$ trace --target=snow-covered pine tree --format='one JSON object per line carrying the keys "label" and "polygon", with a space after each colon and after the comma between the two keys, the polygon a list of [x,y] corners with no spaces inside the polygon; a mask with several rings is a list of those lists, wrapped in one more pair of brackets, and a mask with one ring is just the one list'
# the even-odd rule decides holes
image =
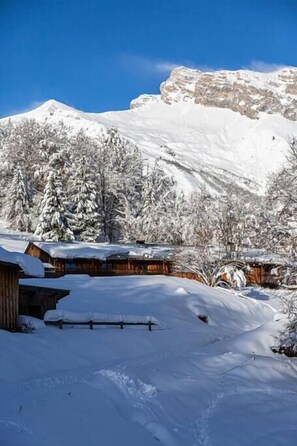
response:
{"label": "snow-covered pine tree", "polygon": [[45,240],[50,241],[69,241],[74,240],[74,236],[69,226],[69,216],[67,207],[68,205],[63,190],[63,186],[58,174],[51,170],[48,175],[48,178],[43,198],[40,207],[39,219],[35,234]]}
{"label": "snow-covered pine tree", "polygon": [[214,218],[214,200],[204,186],[200,191],[194,192],[191,195],[189,201],[189,208],[188,217],[183,228],[184,232],[184,241],[186,244],[198,246],[205,248],[213,244],[215,223]]}
{"label": "snow-covered pine tree", "polygon": [[120,237],[121,242],[128,243],[143,239],[143,234],[141,228],[141,219],[140,210],[136,208],[135,204],[132,202],[123,194],[121,197],[120,204],[119,214],[117,218],[121,236]]}
{"label": "snow-covered pine tree", "polygon": [[142,236],[140,237],[148,242],[168,243],[173,241],[172,235],[174,212],[176,197],[175,184],[171,177],[168,176],[157,161],[152,170],[147,172],[144,182],[142,202],[139,221],[139,230]]}
{"label": "snow-covered pine tree", "polygon": [[180,192],[177,197],[175,201],[174,206],[173,213],[171,217],[171,226],[170,230],[171,238],[171,243],[178,245],[182,244],[185,242],[189,229],[189,215],[190,213],[189,204],[183,192]]}
{"label": "snow-covered pine tree", "polygon": [[143,207],[142,205],[140,228],[141,238],[147,242],[155,242],[160,241],[160,231],[161,229],[159,216],[157,208],[157,205],[154,200],[153,186],[151,176],[149,176],[145,184],[144,188]]}
{"label": "snow-covered pine tree", "polygon": [[173,179],[165,173],[160,164],[160,160],[157,160],[151,172],[148,173],[144,187],[144,194],[142,210],[142,226],[143,238],[148,241],[163,243],[168,243],[172,242],[172,234],[175,204],[176,200],[176,184]]}
{"label": "snow-covered pine tree", "polygon": [[31,228],[30,208],[31,198],[30,189],[26,175],[24,175],[22,170],[20,166],[17,166],[14,173],[11,185],[8,192],[6,205],[5,207],[6,213],[5,217],[13,228],[22,231],[28,232]]}
{"label": "snow-covered pine tree", "polygon": [[141,199],[143,183],[142,170],[142,161],[139,151],[135,145],[128,141],[121,138],[116,128],[111,128],[103,138],[97,152],[96,166],[98,177],[98,185],[100,212],[102,218],[103,234],[110,240],[118,240],[122,233],[122,229],[120,221],[124,214],[125,200],[128,200],[129,207],[136,217]]}
{"label": "snow-covered pine tree", "polygon": [[70,179],[72,194],[71,200],[73,204],[72,215],[72,222],[71,226],[74,233],[79,239],[88,242],[94,242],[99,240],[101,235],[100,218],[98,211],[98,199],[97,188],[94,177],[87,164],[85,157],[81,157],[74,165]]}
{"label": "snow-covered pine tree", "polygon": [[250,230],[249,225],[253,225],[253,221],[250,220],[250,194],[239,189],[235,184],[231,184],[220,197],[215,207],[216,229],[216,239],[217,243],[221,244],[224,250],[226,257],[230,259],[237,258],[244,247],[248,246],[249,242],[249,234]]}

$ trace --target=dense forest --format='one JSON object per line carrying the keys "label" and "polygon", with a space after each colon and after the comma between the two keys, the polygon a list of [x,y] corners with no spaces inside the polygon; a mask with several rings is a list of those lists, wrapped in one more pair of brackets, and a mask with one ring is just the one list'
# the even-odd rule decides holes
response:
{"label": "dense forest", "polygon": [[178,187],[174,179],[166,174],[160,159],[151,167],[143,160],[137,146],[122,137],[116,129],[112,128],[94,138],[90,138],[82,131],[74,133],[62,123],[54,126],[48,123],[25,119],[18,122],[9,121],[0,127],[1,187],[0,201],[1,207],[1,217],[12,229],[34,233],[44,240],[124,241],[129,242],[140,240],[150,242],[207,246],[220,246],[229,254],[236,257],[244,247],[263,248],[282,253],[292,259],[296,255],[297,159],[297,143],[293,139],[290,144],[291,149],[286,165],[269,179],[266,195],[261,197],[231,184],[215,196],[210,194],[205,187],[186,196]]}

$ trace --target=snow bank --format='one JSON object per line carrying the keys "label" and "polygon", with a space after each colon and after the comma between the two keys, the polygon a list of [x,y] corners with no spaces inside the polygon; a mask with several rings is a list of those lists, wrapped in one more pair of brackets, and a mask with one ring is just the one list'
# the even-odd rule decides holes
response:
{"label": "snow bank", "polygon": [[45,325],[43,321],[27,315],[19,315],[18,318],[18,326],[21,327],[23,326],[32,328],[34,330],[45,327]]}
{"label": "snow bank", "polygon": [[[91,316],[100,319],[108,317],[133,319],[152,314],[166,324],[167,330],[155,329],[149,335],[147,330],[88,330],[56,330],[49,327],[35,330],[33,336],[0,331],[0,445],[65,446],[131,445],[200,446],[296,445],[296,408],[297,362],[271,352],[270,347],[283,321],[273,322],[275,311],[270,305],[269,290],[265,290],[265,301],[260,292],[240,297],[234,292],[210,288],[192,280],[162,276],[90,277],[77,275],[51,279],[25,279],[21,282],[38,284],[42,286],[71,289],[71,296],[58,302],[58,316],[87,319]],[[204,324],[196,318],[199,313],[209,316],[209,324]],[[187,290],[190,294],[175,293],[179,289]]]}

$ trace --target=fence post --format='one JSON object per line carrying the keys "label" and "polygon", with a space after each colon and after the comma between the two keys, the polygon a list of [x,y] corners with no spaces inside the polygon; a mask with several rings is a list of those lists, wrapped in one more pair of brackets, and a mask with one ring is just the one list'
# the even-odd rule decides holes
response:
{"label": "fence post", "polygon": [[120,328],[123,329],[124,328],[124,324],[122,320],[120,323]]}
{"label": "fence post", "polygon": [[150,321],[148,322],[149,330],[150,331],[152,331],[152,322]]}
{"label": "fence post", "polygon": [[58,323],[59,329],[63,329],[63,320],[59,320]]}
{"label": "fence post", "polygon": [[90,329],[93,330],[93,321],[90,321]]}

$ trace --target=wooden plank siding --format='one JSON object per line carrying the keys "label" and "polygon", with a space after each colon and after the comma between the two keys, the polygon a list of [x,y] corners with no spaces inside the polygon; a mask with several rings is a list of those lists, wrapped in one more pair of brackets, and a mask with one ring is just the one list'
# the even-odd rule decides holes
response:
{"label": "wooden plank siding", "polygon": [[9,265],[0,263],[0,329],[15,330],[17,326],[17,321],[19,301],[19,286],[18,282],[19,266],[11,264]]}
{"label": "wooden plank siding", "polygon": [[172,276],[181,278],[185,278],[198,281],[198,282],[202,283],[202,280],[199,275],[191,272],[176,272],[169,274]]}
{"label": "wooden plank siding", "polygon": [[56,305],[58,300],[68,295],[69,295],[70,291],[61,289],[49,288],[45,287],[20,284],[19,309],[19,313],[23,315],[27,315],[42,319],[47,311],[56,309]]}
{"label": "wooden plank siding", "polygon": [[[190,272],[180,272],[176,273],[173,271],[174,259],[168,259],[148,258],[128,257],[122,258],[117,256],[111,257],[104,261],[98,259],[80,258],[71,258],[67,259],[61,258],[52,258],[44,251],[30,242],[25,253],[38,258],[45,263],[50,263],[53,267],[53,271],[45,270],[45,277],[58,277],[67,274],[87,274],[91,276],[106,276],[129,275],[167,275],[201,281],[198,275]],[[239,260],[243,265],[249,267],[245,274],[248,285],[255,285],[276,287],[279,283],[279,278],[271,273],[272,269],[276,267],[276,264],[254,261]]]}
{"label": "wooden plank siding", "polygon": [[245,273],[247,285],[256,285],[260,286],[276,288],[280,285],[280,277],[272,273],[272,270],[278,265],[270,263],[249,263],[249,270]]}
{"label": "wooden plank siding", "polygon": [[55,269],[52,271],[45,270],[45,277],[57,277],[66,274],[87,274],[91,276],[105,276],[128,275],[156,275],[154,274],[168,275],[172,269],[172,260],[153,258],[133,258],[129,257],[123,258],[112,257],[102,261],[98,259],[82,258],[53,258],[48,254],[33,243],[29,243],[25,253],[40,259],[42,262],[51,264]]}
{"label": "wooden plank siding", "polygon": [[42,250],[33,243],[30,242],[27,247],[24,253],[39,259],[44,263],[51,263],[51,258],[49,254]]}

